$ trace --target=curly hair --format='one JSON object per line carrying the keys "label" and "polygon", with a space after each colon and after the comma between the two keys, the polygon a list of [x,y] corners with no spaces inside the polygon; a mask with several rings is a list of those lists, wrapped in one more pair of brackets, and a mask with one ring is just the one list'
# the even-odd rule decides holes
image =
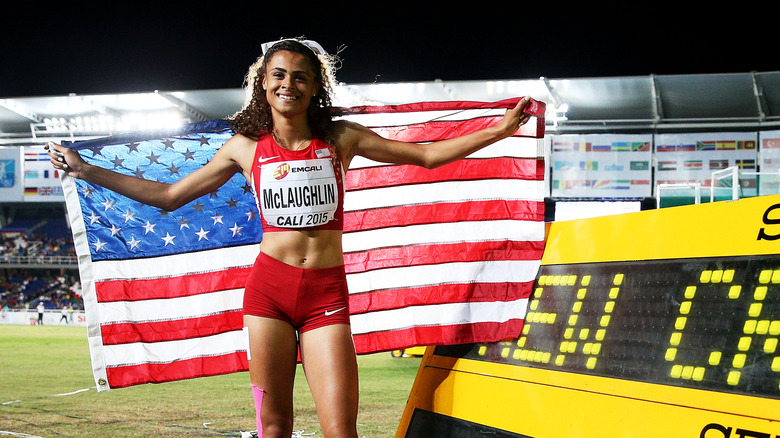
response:
{"label": "curly hair", "polygon": [[268,61],[279,51],[287,51],[304,55],[309,62],[315,74],[315,81],[318,85],[318,92],[312,97],[307,113],[309,126],[315,136],[322,139],[328,139],[328,128],[331,124],[334,111],[331,99],[331,94],[335,83],[334,74],[334,58],[326,54],[315,54],[313,50],[296,40],[286,39],[274,44],[265,54],[261,56],[251,65],[245,78],[244,88],[245,92],[245,99],[242,109],[227,119],[236,132],[255,140],[273,130],[273,121],[271,113],[271,109],[262,86],[262,79],[266,73]]}

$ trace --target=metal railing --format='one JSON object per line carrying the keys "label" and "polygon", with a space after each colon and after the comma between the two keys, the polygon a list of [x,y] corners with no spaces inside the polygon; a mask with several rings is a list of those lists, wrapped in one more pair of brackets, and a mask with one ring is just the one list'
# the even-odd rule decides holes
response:
{"label": "metal railing", "polygon": [[24,256],[4,255],[0,255],[0,266],[5,265],[77,265],[77,256],[52,256],[42,255]]}

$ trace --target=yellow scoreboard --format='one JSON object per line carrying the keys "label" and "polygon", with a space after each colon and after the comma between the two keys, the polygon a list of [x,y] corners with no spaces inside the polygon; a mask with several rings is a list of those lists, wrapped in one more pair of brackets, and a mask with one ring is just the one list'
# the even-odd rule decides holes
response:
{"label": "yellow scoreboard", "polygon": [[425,353],[396,438],[447,437],[602,437],[780,438],[780,230],[780,195],[733,201],[671,208],[550,224],[542,267],[526,312],[524,330],[515,339],[488,344],[430,347]]}

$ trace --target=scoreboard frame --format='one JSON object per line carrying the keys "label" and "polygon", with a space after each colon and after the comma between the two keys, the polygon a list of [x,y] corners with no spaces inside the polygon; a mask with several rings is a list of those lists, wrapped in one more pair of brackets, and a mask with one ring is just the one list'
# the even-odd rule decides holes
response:
{"label": "scoreboard frame", "polygon": [[[780,230],[780,195],[670,208],[549,224],[542,266],[529,301],[523,333],[508,341],[477,345],[428,347],[395,438],[415,438],[423,436],[467,436],[479,432],[501,437],[649,437],[664,436],[717,438],[748,437],[780,437],[780,350],[775,349],[780,335]],[[639,347],[626,348],[633,340]]]}

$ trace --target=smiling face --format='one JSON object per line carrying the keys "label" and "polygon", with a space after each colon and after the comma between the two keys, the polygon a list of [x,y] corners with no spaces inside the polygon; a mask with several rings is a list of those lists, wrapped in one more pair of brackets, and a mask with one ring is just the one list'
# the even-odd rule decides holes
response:
{"label": "smiling face", "polygon": [[289,117],[306,113],[312,97],[317,91],[316,75],[309,62],[304,55],[287,51],[280,51],[272,55],[266,66],[266,73],[263,78],[262,84],[269,104],[274,113]]}

